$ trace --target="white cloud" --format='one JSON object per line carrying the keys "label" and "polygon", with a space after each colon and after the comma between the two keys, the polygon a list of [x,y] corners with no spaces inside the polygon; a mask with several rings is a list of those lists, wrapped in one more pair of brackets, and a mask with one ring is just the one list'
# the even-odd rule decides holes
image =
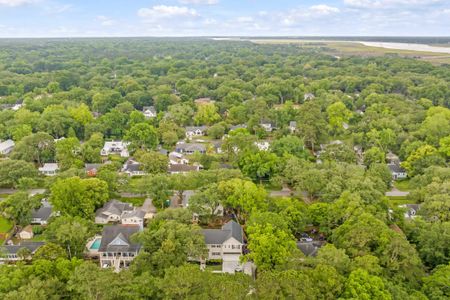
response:
{"label": "white cloud", "polygon": [[315,5],[310,7],[309,9],[311,13],[315,13],[321,15],[328,15],[341,12],[340,11],[339,8],[333,7],[323,4],[319,5]]}
{"label": "white cloud", "polygon": [[0,6],[2,6],[15,7],[29,4],[33,4],[39,1],[40,0],[0,0]]}
{"label": "white cloud", "polygon": [[138,10],[138,16],[149,19],[156,19],[176,17],[195,17],[199,16],[196,10],[191,8],[186,7],[174,6],[158,5],[151,8],[142,8]]}
{"label": "white cloud", "polygon": [[103,26],[110,26],[114,25],[115,21],[112,19],[108,17],[101,15],[100,15],[96,17],[96,20]]}
{"label": "white cloud", "polygon": [[377,8],[381,9],[386,8],[391,8],[401,6],[405,6],[409,7],[414,6],[424,6],[441,3],[444,1],[442,0],[344,0],[344,3],[349,6],[357,8]]}
{"label": "white cloud", "polygon": [[214,5],[219,3],[219,0],[179,0],[179,3],[184,4],[204,5]]}

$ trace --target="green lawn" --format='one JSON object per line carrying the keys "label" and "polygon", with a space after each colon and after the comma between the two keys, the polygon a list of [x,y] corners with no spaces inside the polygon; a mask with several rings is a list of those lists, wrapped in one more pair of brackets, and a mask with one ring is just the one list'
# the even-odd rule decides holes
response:
{"label": "green lawn", "polygon": [[406,179],[404,180],[395,181],[394,184],[394,185],[398,190],[403,191],[410,191],[411,189],[410,184],[410,180],[408,179]]}
{"label": "green lawn", "polygon": [[142,206],[145,201],[145,197],[132,197],[130,198],[126,197],[122,197],[120,200],[124,202],[133,204],[133,206],[138,207],[138,206]]}
{"label": "green lawn", "polygon": [[404,204],[414,204],[417,202],[412,200],[407,196],[401,196],[399,197],[388,197],[389,199],[389,204],[392,206],[396,206]]}
{"label": "green lawn", "polygon": [[8,220],[2,217],[0,217],[0,233],[5,233],[9,232],[12,228],[13,224]]}

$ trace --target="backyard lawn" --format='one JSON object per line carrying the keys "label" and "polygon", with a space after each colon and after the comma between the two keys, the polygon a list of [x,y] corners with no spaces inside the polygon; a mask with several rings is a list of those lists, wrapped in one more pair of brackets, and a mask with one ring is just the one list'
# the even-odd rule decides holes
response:
{"label": "backyard lawn", "polygon": [[395,188],[396,188],[401,191],[410,191],[411,189],[410,184],[410,180],[408,179],[403,180],[395,181],[394,184]]}
{"label": "backyard lawn", "polygon": [[2,217],[0,217],[0,234],[2,233],[6,233],[10,231],[13,225],[11,222],[6,219]]}

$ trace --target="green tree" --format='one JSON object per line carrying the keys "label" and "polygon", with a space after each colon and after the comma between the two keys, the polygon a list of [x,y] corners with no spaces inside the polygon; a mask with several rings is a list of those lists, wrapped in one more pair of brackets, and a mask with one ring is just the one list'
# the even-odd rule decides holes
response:
{"label": "green tree", "polygon": [[14,149],[11,157],[14,159],[23,160],[36,163],[42,165],[43,163],[53,161],[55,153],[54,138],[47,133],[39,132],[25,137],[18,143]]}
{"label": "green tree", "polygon": [[170,220],[161,222],[154,222],[146,229],[137,235],[136,240],[140,242],[142,246],[142,250],[133,263],[133,268],[140,273],[145,272],[149,272],[160,275],[164,273],[164,269],[174,266],[180,266],[186,263],[189,258],[201,258],[207,256],[207,251],[203,235],[200,228],[195,225],[187,225]]}
{"label": "green tree", "polygon": [[83,162],[80,158],[80,143],[77,138],[70,137],[59,141],[55,144],[56,152],[56,159],[58,163],[61,170],[66,170],[73,167],[81,168],[83,166]]}
{"label": "green tree", "polygon": [[28,178],[34,179],[38,177],[38,172],[36,168],[32,164],[25,161],[19,160],[4,160],[0,162],[0,186],[10,188],[14,187],[14,188],[18,187],[21,179]]}
{"label": "green tree", "polygon": [[264,151],[260,151],[255,153],[248,153],[240,157],[238,164],[242,172],[246,175],[253,179],[259,179],[261,182],[263,178],[269,178],[273,176],[277,171],[280,161],[276,155],[272,153]]}
{"label": "green tree", "polygon": [[127,132],[125,136],[125,140],[129,141],[131,143],[130,148],[135,150],[140,149],[144,150],[146,149],[150,150],[155,149],[159,142],[157,132],[154,127],[146,123],[140,123],[135,125]]}
{"label": "green tree", "polygon": [[81,258],[83,255],[87,239],[91,238],[95,232],[95,227],[92,222],[80,217],[62,216],[61,217],[55,218],[48,226],[44,233],[47,240],[62,247],[66,252],[69,258],[77,257]]}
{"label": "green tree", "polygon": [[66,215],[72,216],[91,217],[95,210],[103,205],[109,198],[108,187],[107,183],[97,178],[81,179],[78,177],[72,177],[70,178],[57,180],[50,188],[51,194],[50,199],[55,209]]}
{"label": "green tree", "polygon": [[332,105],[328,106],[326,111],[327,111],[329,127],[330,131],[335,134],[339,134],[339,133],[343,132],[343,127],[344,123],[348,123],[352,115],[351,111],[348,110],[343,102],[339,101],[332,104]]}
{"label": "green tree", "polygon": [[371,275],[366,271],[361,269],[357,269],[351,273],[345,284],[344,291],[342,297],[344,299],[379,299],[388,300],[393,299],[391,295],[385,286],[381,278],[377,276]]}
{"label": "green tree", "polygon": [[168,166],[169,162],[167,156],[157,152],[147,152],[149,153],[144,153],[137,155],[135,155],[137,159],[141,164],[143,172],[144,171],[150,174],[154,174],[167,173]]}
{"label": "green tree", "polygon": [[217,111],[218,111],[217,107],[212,103],[208,103],[197,106],[197,111],[194,116],[194,121],[196,125],[210,125],[220,120],[220,116]]}
{"label": "green tree", "polygon": [[31,216],[33,209],[40,207],[40,201],[35,197],[30,197],[27,192],[17,192],[7,197],[4,201],[0,202],[0,209],[9,219],[22,226],[28,225],[31,220]]}
{"label": "green tree", "polygon": [[440,265],[434,269],[431,275],[427,277],[423,278],[424,283],[422,289],[422,290],[427,297],[432,300],[442,300],[450,298],[450,292],[449,288],[450,284],[450,265]]}

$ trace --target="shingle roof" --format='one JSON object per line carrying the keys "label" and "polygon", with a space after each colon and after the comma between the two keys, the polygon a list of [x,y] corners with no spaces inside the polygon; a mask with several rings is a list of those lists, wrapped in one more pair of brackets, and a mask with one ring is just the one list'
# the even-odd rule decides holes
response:
{"label": "shingle roof", "polygon": [[168,171],[171,172],[185,172],[198,171],[198,167],[194,166],[187,165],[183,164],[171,164]]}
{"label": "shingle roof", "polygon": [[297,242],[297,246],[299,250],[301,250],[304,255],[307,256],[311,256],[315,257],[316,256],[318,251],[322,245],[325,243],[317,241],[312,241],[314,242]]}
{"label": "shingle roof", "polygon": [[406,170],[402,168],[399,164],[388,164],[388,166],[391,171],[391,172],[396,173],[405,173],[406,171]]}
{"label": "shingle roof", "polygon": [[203,234],[205,238],[205,244],[223,244],[227,240],[232,237],[242,243],[244,242],[243,235],[243,231],[241,226],[237,222],[233,221],[229,221],[229,222],[222,226],[222,229],[204,229]]}
{"label": "shingle roof", "polygon": [[145,212],[143,210],[139,209],[136,210],[128,212],[124,212],[122,216],[122,219],[127,218],[137,217],[143,219],[145,215]]}
{"label": "shingle roof", "polygon": [[131,241],[131,236],[136,233],[140,230],[140,226],[120,225],[115,225],[111,226],[104,226],[103,230],[101,242],[99,249],[99,252],[115,252],[119,251],[130,252],[135,252],[140,249],[140,245]]}
{"label": "shingle roof", "polygon": [[31,216],[33,220],[34,219],[40,219],[44,221],[48,220],[50,217],[52,212],[52,208],[51,206],[47,206],[43,205],[38,209],[33,211]]}
{"label": "shingle roof", "polygon": [[22,242],[21,244],[17,245],[8,245],[0,246],[0,248],[4,248],[5,252],[9,254],[15,254],[22,248],[26,248],[30,250],[33,254],[37,249],[45,244],[44,242]]}
{"label": "shingle roof", "polygon": [[111,214],[115,214],[120,216],[125,211],[131,211],[133,210],[133,206],[131,204],[118,201],[119,200],[112,200],[104,204],[104,206],[96,211],[96,216],[100,217],[105,216],[104,213],[107,212]]}
{"label": "shingle roof", "polygon": [[85,171],[91,171],[95,169],[96,170],[97,170],[103,165],[101,164],[85,164]]}

